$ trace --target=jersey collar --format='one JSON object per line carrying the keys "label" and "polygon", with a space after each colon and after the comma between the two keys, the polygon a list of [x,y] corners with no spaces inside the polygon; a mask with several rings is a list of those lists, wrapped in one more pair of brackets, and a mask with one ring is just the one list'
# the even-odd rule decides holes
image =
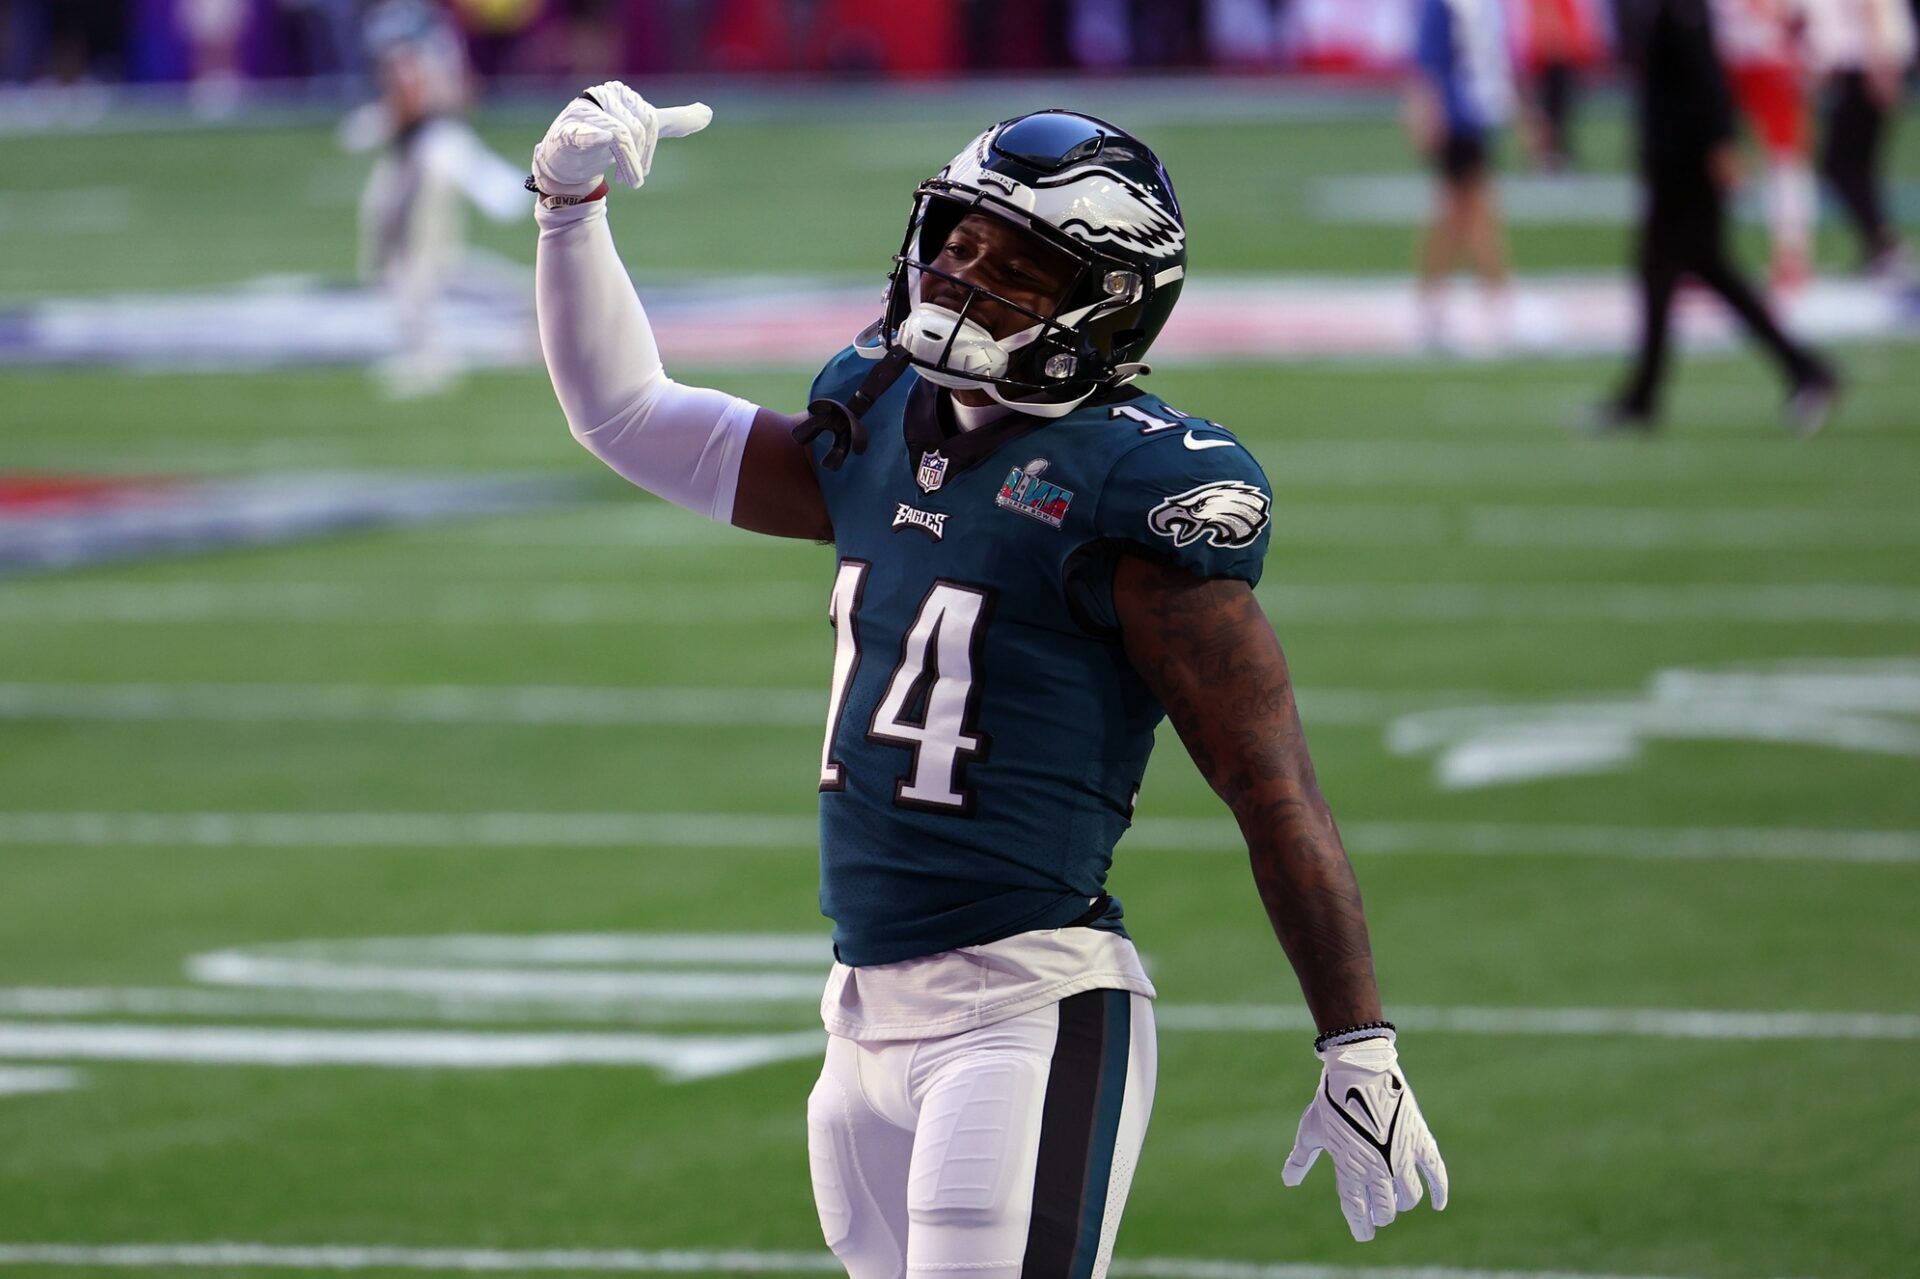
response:
{"label": "jersey collar", "polygon": [[965,471],[985,460],[1001,446],[1047,424],[1045,419],[1014,412],[971,431],[960,431],[954,419],[951,402],[944,390],[923,379],[917,379],[909,392],[903,414],[903,428],[908,447],[907,466],[910,475],[917,472],[922,454],[937,450],[949,460],[949,474]]}

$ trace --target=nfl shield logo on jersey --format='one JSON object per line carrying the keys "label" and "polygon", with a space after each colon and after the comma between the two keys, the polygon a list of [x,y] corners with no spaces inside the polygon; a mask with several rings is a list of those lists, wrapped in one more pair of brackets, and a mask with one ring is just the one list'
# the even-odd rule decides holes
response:
{"label": "nfl shield logo on jersey", "polygon": [[923,455],[917,468],[916,479],[919,486],[926,492],[930,493],[942,487],[949,462],[939,451],[931,451]]}

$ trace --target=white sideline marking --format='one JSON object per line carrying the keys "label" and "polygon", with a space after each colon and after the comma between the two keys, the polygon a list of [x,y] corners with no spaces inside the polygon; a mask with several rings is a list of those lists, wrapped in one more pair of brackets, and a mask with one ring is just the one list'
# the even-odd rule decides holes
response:
{"label": "white sideline marking", "polygon": [[1634,550],[1672,548],[1733,549],[1908,547],[1920,541],[1920,520],[1912,511],[1791,507],[1670,510],[1656,508],[1499,506],[1469,507],[1464,514],[1466,541],[1481,546],[1566,550]]}
{"label": "white sideline marking", "polygon": [[[1456,540],[1478,546],[1563,551],[1580,550],[1846,548],[1906,547],[1920,541],[1920,516],[1899,508],[1743,507],[1673,510],[1649,507],[1347,503],[1290,504],[1271,513],[1275,545],[1374,546],[1428,545]],[[413,541],[450,549],[468,546],[481,556],[496,548],[565,548],[576,553],[602,547],[623,554],[633,547],[730,551],[757,543],[755,536],[672,509],[658,510],[651,504],[605,511],[568,512],[535,522],[523,518],[454,532],[431,530],[412,534]]]}
{"label": "white sideline marking", "polygon": [[[190,957],[186,971],[195,980],[212,985],[521,999],[631,1000],[695,1005],[817,999],[832,952],[823,937],[806,934],[653,936],[560,934],[522,938],[477,936],[380,939],[219,950]],[[665,967],[608,968],[615,963],[669,965]]]}
{"label": "white sideline marking", "polygon": [[825,1034],[816,1030],[774,1034],[684,1035],[596,1032],[508,1032],[417,1030],[338,1030],[234,1026],[160,1026],[116,1023],[0,1021],[0,1059],[127,1061],[287,1067],[312,1066],[363,1066],[420,1069],[521,1069],[579,1065],[651,1067],[673,1082],[693,1080],[821,1053]]}
{"label": "white sideline marking", "polygon": [[[1432,1007],[1395,1005],[1392,1018],[1398,1027],[1432,1033],[1464,1033],[1506,1035],[1614,1036],[1717,1040],[1837,1040],[1920,1041],[1920,1015],[1906,1014],[1773,1011],[1564,1008]],[[1313,1030],[1314,1023],[1306,1009],[1283,1005],[1169,1005],[1156,1009],[1156,1024],[1163,1030],[1198,1032],[1289,1032]]]}
{"label": "white sideline marking", "polygon": [[[396,1269],[466,1273],[553,1271],[659,1274],[755,1274],[788,1272],[844,1274],[844,1266],[829,1253],[743,1250],[694,1250],[426,1248],[367,1245],[278,1245],[238,1242],[98,1245],[23,1242],[0,1244],[0,1265],[102,1267],[274,1268],[345,1271]],[[1440,1266],[1382,1267],[1189,1258],[1116,1258],[1108,1272],[1117,1279],[1656,1279],[1651,1277],[1554,1270],[1502,1270]]]}
{"label": "white sideline marking", "polygon": [[817,1022],[817,1005],[824,967],[804,1002],[737,999],[698,1007],[620,995],[597,998],[579,992],[568,996],[510,997],[474,992],[423,994],[396,991],[352,990],[118,987],[0,987],[0,1016],[62,1018],[121,1016],[190,1017],[223,1019],[294,1018],[306,1020],[522,1024],[559,1021],[617,1025],[748,1025],[764,1031],[773,1023],[802,1027]]}
{"label": "white sideline marking", "polygon": [[[612,991],[597,999],[589,992],[566,992],[540,998],[499,999],[477,981],[473,991],[454,993],[459,983],[449,974],[441,994],[423,1000],[402,1000],[394,992],[291,989],[271,991],[88,987],[0,989],[0,1013],[34,1018],[98,1015],[281,1016],[350,1021],[416,1017],[445,1022],[577,1020],[616,1024],[685,1023],[689,1013]],[[1920,1015],[1898,1013],[1657,1009],[1395,1006],[1393,1019],[1401,1028],[1436,1033],[1757,1041],[1838,1040],[1907,1042],[1920,1040]],[[1306,1009],[1287,1005],[1160,1005],[1155,1012],[1159,1029],[1177,1033],[1291,1033],[1314,1029]],[[298,1044],[276,1046],[274,1065],[406,1065],[490,1068],[573,1064],[575,1059],[517,1060],[510,1051],[477,1054],[435,1043],[422,1043],[414,1061],[345,1057],[337,1046],[325,1046],[305,1060]],[[811,978],[803,998],[739,997],[730,1013],[700,1011],[698,1019],[766,1022],[776,1004],[810,1017],[825,974]],[[195,1056],[186,1042],[160,1046],[145,1056],[135,1040],[112,1040],[112,1059],[247,1063],[226,1055]],[[35,1056],[104,1058],[110,1049],[88,1047],[69,1054],[51,1046]],[[188,1032],[279,1033],[277,1028],[169,1027]],[[4,1035],[10,1029],[50,1023],[0,1022],[0,1054],[12,1050]],[[409,1030],[375,1032],[391,1036],[435,1036],[441,1032]],[[712,1035],[711,1043],[734,1043],[736,1036]],[[732,1070],[779,1058],[748,1059]],[[0,1069],[0,1094],[6,1093],[6,1070]],[[106,1026],[117,1032],[155,1027]],[[573,1032],[571,1037],[593,1039],[593,1032]],[[595,1058],[599,1064],[633,1064]],[[100,1023],[71,1023],[68,1030]]]}
{"label": "white sideline marking", "polygon": [[324,581],[118,583],[28,581],[0,585],[0,621],[158,623],[224,622],[387,623],[456,625],[517,624],[568,626],[598,623],[700,625],[732,621],[819,621],[825,617],[824,592],[812,584],[788,581],[761,583],[748,590],[681,584],[656,584],[638,588],[588,583],[526,585],[507,582],[391,587]]}
{"label": "white sideline marking", "polygon": [[406,724],[616,725],[803,725],[815,729],[825,720],[825,689],[758,688],[417,685],[323,685],[182,683],[66,684],[0,683],[0,719],[61,719],[117,722],[187,720],[283,722],[380,722]]}
{"label": "white sideline marking", "polygon": [[[137,683],[108,684],[0,682],[0,720],[52,719],[115,722],[163,721],[390,723],[401,724],[569,726],[685,725],[690,726],[791,725],[817,731],[825,719],[825,688],[516,686],[444,685]],[[1396,692],[1324,688],[1300,693],[1302,709],[1310,724],[1356,726],[1374,724],[1421,708],[1498,702],[1501,695],[1468,690]]]}
{"label": "white sideline marking", "polygon": [[[816,817],[682,813],[354,813],[124,813],[63,811],[0,813],[0,846],[256,848],[583,848],[661,846],[754,850],[809,847],[818,841]],[[1765,860],[1903,864],[1920,862],[1920,832],[1904,830],[1685,827],[1449,822],[1358,821],[1342,823],[1349,849],[1359,855],[1585,856],[1661,860]],[[1125,848],[1187,853],[1242,853],[1246,847],[1233,820],[1223,818],[1141,818],[1126,837]]]}
{"label": "white sideline marking", "polygon": [[0,1066],[0,1097],[71,1090],[79,1086],[82,1078],[78,1072],[62,1068],[17,1068]]}
{"label": "white sideline marking", "polygon": [[[394,588],[321,581],[143,583],[37,582],[0,585],[0,620],[11,624],[114,622],[126,624],[217,622],[569,626],[602,624],[679,626],[769,620],[817,624],[824,614],[824,593],[811,583],[778,581],[743,589],[679,584],[638,587],[601,583],[475,583]],[[1524,583],[1413,582],[1272,586],[1259,593],[1277,622],[1592,623],[1675,625],[1712,620],[1767,625],[1887,625],[1920,622],[1920,589],[1892,585],[1845,583],[1532,584]]]}

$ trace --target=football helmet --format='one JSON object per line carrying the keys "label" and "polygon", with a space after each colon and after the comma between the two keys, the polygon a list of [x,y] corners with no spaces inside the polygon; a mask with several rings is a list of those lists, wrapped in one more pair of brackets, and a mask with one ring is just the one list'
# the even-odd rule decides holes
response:
{"label": "football helmet", "polygon": [[[1179,203],[1164,167],[1145,143],[1116,127],[1085,114],[1049,109],[1000,122],[979,135],[936,175],[920,185],[886,292],[884,314],[855,344],[873,359],[892,352],[931,382],[957,389],[980,389],[1005,407],[1039,417],[1064,417],[1097,391],[1120,385],[1148,370],[1142,360],[1178,299],[1186,264],[1186,235]],[[933,266],[952,229],[973,212],[996,217],[1027,231],[1072,260],[1075,274],[1048,316]],[[1029,327],[998,339],[968,314],[983,296],[1031,320]],[[963,290],[959,310],[921,300],[922,281],[936,274]]]}

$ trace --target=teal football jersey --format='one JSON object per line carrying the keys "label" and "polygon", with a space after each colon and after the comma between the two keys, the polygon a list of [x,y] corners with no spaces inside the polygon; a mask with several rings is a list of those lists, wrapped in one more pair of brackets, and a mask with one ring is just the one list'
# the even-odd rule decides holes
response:
{"label": "teal football jersey", "polygon": [[[870,444],[835,471],[820,465],[831,437],[811,445],[839,557],[828,613],[836,631],[830,709],[820,773],[821,909],[835,924],[836,955],[850,966],[884,964],[1075,922],[1123,932],[1120,905],[1104,891],[1115,844],[1127,828],[1163,708],[1126,660],[1110,598],[1113,566],[1122,548],[1181,565],[1201,575],[1257,582],[1268,539],[1271,490],[1258,464],[1225,428],[1176,412],[1154,396],[1126,388],[1052,421],[1014,414],[967,433],[956,430],[948,395],[909,370],[863,416]],[[809,398],[849,399],[873,366],[848,347],[822,371]]]}

